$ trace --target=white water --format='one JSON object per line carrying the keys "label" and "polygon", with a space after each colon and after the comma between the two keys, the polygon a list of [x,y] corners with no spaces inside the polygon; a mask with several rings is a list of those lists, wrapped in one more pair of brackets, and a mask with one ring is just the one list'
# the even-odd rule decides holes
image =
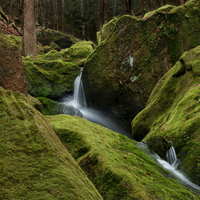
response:
{"label": "white water", "polygon": [[200,187],[197,185],[188,180],[184,174],[181,171],[177,170],[178,165],[177,164],[177,163],[181,162],[177,159],[175,150],[173,146],[168,150],[166,157],[167,161],[166,161],[162,159],[155,153],[151,153],[146,144],[138,141],[137,146],[141,149],[151,158],[158,164],[169,172],[170,172],[171,175],[179,181],[179,183],[192,190],[198,193],[200,193]]}
{"label": "white water", "polygon": [[101,125],[121,134],[128,136],[126,137],[131,137],[130,135],[126,134],[126,133],[120,125],[120,121],[117,121],[117,119],[114,119],[107,114],[99,110],[90,108],[87,106],[83,85],[81,79],[82,73],[82,69],[80,73],[80,74],[76,79],[74,83],[74,90],[73,95],[65,97],[66,98],[61,99],[61,104],[62,102],[63,106],[60,113],[72,115],[76,115],[82,117],[87,120]]}

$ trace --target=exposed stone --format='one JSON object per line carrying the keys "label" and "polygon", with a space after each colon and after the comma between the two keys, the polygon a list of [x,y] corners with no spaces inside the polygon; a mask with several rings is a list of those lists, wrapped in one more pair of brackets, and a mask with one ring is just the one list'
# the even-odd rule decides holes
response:
{"label": "exposed stone", "polygon": [[27,76],[26,69],[22,60],[20,51],[16,45],[12,42],[4,35],[0,33],[0,82],[0,86],[8,90],[11,90],[23,93],[26,95],[28,94],[29,84]]}

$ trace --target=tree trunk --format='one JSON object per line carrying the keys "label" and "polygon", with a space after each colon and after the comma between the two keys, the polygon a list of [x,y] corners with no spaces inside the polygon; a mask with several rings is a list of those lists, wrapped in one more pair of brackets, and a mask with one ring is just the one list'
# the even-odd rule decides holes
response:
{"label": "tree trunk", "polygon": [[110,14],[107,2],[107,0],[104,0],[104,5],[106,12],[107,21],[109,22],[110,20]]}
{"label": "tree trunk", "polygon": [[34,6],[34,0],[24,0],[24,4],[23,21],[23,34],[22,45],[23,55],[26,56],[30,56],[32,57],[37,56],[37,43],[35,23]]}
{"label": "tree trunk", "polygon": [[144,16],[144,0],[142,0],[142,16]]}
{"label": "tree trunk", "polygon": [[63,32],[63,28],[64,26],[63,22],[64,18],[64,0],[60,0],[60,13],[61,11],[60,16],[60,31]]}
{"label": "tree trunk", "polygon": [[104,0],[101,0],[100,3],[100,27],[101,41],[103,41],[103,36],[102,32],[104,21]]}
{"label": "tree trunk", "polygon": [[55,7],[54,0],[52,0],[52,4],[53,18],[53,30],[55,30]]}
{"label": "tree trunk", "polygon": [[131,0],[123,0],[123,5],[124,15],[131,15]]}

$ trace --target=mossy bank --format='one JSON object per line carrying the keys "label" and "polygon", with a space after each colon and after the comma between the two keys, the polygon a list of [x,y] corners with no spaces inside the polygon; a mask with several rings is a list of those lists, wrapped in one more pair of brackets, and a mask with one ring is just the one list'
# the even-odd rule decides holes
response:
{"label": "mossy bank", "polygon": [[7,91],[0,87],[0,111],[1,115],[0,120],[0,131],[1,135],[0,140],[1,145],[0,148],[0,199],[67,199],[65,200],[74,199],[74,200],[103,199],[102,198],[96,189],[60,141],[54,132],[50,124],[39,111],[38,111],[31,105],[23,94],[11,91]]}
{"label": "mossy bank", "polygon": [[156,85],[148,101],[146,108],[137,115],[132,122],[132,126],[133,138],[141,140],[147,140],[153,136],[158,135],[164,136],[168,140],[172,141],[178,154],[178,158],[182,161],[182,169],[186,171],[189,177],[190,177],[198,184],[200,184],[200,129],[199,125],[200,117],[200,89],[199,85],[200,79],[200,46],[199,46],[183,54],[180,59],[174,66]]}
{"label": "mossy bank", "polygon": [[77,162],[87,175],[96,187],[105,200],[125,200],[136,199],[140,200],[165,199],[199,199],[198,197],[193,195],[190,191],[182,186],[175,180],[168,177],[169,174],[159,166],[139,149],[136,145],[136,141],[129,139],[125,136],[119,134],[101,126],[88,121],[82,118],[65,115],[59,115],[55,116],[47,116],[47,118],[51,123],[56,133],[64,145],[70,152]]}

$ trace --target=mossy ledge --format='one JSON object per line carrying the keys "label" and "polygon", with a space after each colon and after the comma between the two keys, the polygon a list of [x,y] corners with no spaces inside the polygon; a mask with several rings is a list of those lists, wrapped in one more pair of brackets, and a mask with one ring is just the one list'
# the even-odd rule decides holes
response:
{"label": "mossy ledge", "polygon": [[69,200],[89,200],[101,200],[102,198],[96,189],[78,165],[70,154],[62,144],[54,132],[50,124],[39,111],[38,111],[31,105],[23,94],[11,91],[7,91],[0,87],[0,168],[0,199],[19,200],[32,199],[36,200],[40,199],[42,200],[46,199],[51,200],[60,199]]}
{"label": "mossy ledge", "polygon": [[174,145],[179,158],[182,163],[182,169],[186,171],[188,176],[197,184],[200,185],[200,125],[199,127],[200,119],[200,69],[200,46],[199,46],[183,54],[180,59],[169,72],[167,72],[154,88],[148,101],[146,108],[139,113],[132,121],[132,127],[133,137],[139,137],[140,133],[137,128],[142,123],[148,124],[149,131],[142,137],[144,141],[148,140],[150,137],[158,135],[165,137],[168,141],[172,141]]}
{"label": "mossy ledge", "polygon": [[136,145],[136,141],[129,139],[125,136],[121,135],[106,128],[88,121],[82,118],[66,115],[58,115],[54,116],[47,116],[47,118],[51,123],[56,133],[66,148],[67,148],[96,187],[105,200],[133,200],[131,199],[140,200],[164,199],[168,200],[175,199],[199,199],[198,197],[193,195],[190,191],[181,185],[175,180],[168,177],[169,174],[159,166],[139,149]]}

